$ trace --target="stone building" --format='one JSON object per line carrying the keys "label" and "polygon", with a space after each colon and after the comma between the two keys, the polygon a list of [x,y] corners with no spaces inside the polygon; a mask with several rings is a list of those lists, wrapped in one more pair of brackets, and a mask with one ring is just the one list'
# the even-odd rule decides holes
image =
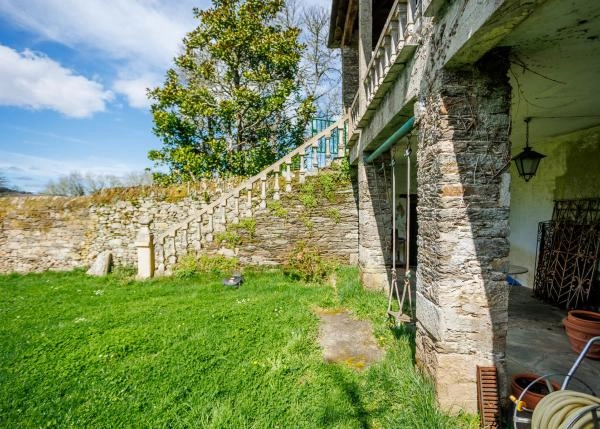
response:
{"label": "stone building", "polygon": [[[532,286],[538,236],[538,222],[551,219],[556,200],[599,199],[600,193],[600,100],[600,3],[593,0],[452,0],[332,0],[329,46],[342,51],[343,101],[347,113],[350,161],[358,170],[359,237],[359,265],[364,286],[376,289],[387,288],[390,282],[392,175],[390,165],[394,164],[397,215],[416,214],[416,221],[406,239],[411,243],[409,254],[416,250],[416,262],[417,362],[432,376],[441,406],[476,411],[476,365],[496,365],[504,382],[508,292],[506,277],[512,265],[522,266],[519,282]],[[510,159],[523,150],[527,143],[545,155],[534,178],[525,182]],[[412,155],[405,157],[406,147],[412,148]],[[408,162],[413,173],[407,175]]]}
{"label": "stone building", "polygon": [[[153,217],[155,273],[168,273],[188,252],[234,254],[247,264],[281,263],[286,250],[296,242],[312,242],[342,262],[358,263],[364,287],[380,290],[389,289],[393,256],[416,268],[416,360],[433,378],[440,404],[447,409],[476,410],[476,365],[497,366],[506,390],[506,341],[508,325],[508,274],[516,273],[516,280],[532,288],[540,260],[539,247],[551,219],[559,216],[591,218],[600,226],[600,81],[600,2],[593,0],[332,0],[329,46],[341,49],[345,116],[336,123],[327,123],[303,144],[255,176],[220,190],[210,202],[198,198],[174,203],[143,198],[98,206],[82,200],[3,199],[0,203],[0,272],[68,269],[90,263],[97,254],[110,249],[118,264],[133,264],[136,259],[135,239],[142,217]],[[297,190],[346,154],[357,172],[354,184],[345,183],[334,197],[303,203]],[[575,282],[579,292],[589,291],[591,280],[600,288],[600,228],[595,228],[596,259],[585,260]],[[528,145],[544,156],[534,177],[520,178],[511,160]],[[221,243],[220,238],[235,238],[232,250]],[[248,233],[252,238],[238,243]]]}

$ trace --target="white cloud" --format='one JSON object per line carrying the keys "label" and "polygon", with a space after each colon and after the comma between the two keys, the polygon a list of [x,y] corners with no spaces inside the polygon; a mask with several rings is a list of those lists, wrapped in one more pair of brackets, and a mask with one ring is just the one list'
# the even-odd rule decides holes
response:
{"label": "white cloud", "polygon": [[161,83],[161,77],[156,74],[146,74],[136,78],[122,78],[117,80],[113,85],[113,90],[118,93],[125,95],[127,97],[129,105],[136,108],[143,108],[147,109],[150,105],[150,102],[147,97],[147,89],[155,87]]}
{"label": "white cloud", "polygon": [[0,12],[10,17],[14,22],[46,39],[77,48],[86,47],[105,54],[111,58],[148,65],[152,67],[169,65],[171,58],[175,55],[184,35],[194,27],[192,7],[198,3],[191,0],[176,2],[147,0],[5,0],[0,2]]}
{"label": "white cloud", "polygon": [[26,50],[21,53],[0,44],[0,104],[35,109],[52,109],[70,117],[80,118],[90,116],[94,113],[105,110],[106,102],[112,99],[112,92],[104,90],[101,84],[74,73],[53,60],[41,54]]}
{"label": "white cloud", "polygon": [[153,86],[161,82],[165,72],[180,49],[183,37],[197,25],[192,12],[194,6],[209,7],[209,0],[180,0],[176,2],[159,0],[0,0],[0,13],[19,26],[45,40],[56,42],[77,50],[83,55],[88,55],[100,63],[104,62],[116,68],[118,76],[112,85],[114,91],[125,95],[131,107],[146,109],[149,104],[145,94],[146,87]]}
{"label": "white cloud", "polygon": [[[149,105],[145,90],[162,82],[166,69],[172,65],[172,59],[178,54],[185,34],[198,26],[192,12],[193,7],[206,8],[211,5],[209,0],[84,0],[0,0],[0,13],[14,23],[44,40],[56,42],[77,50],[83,55],[89,55],[99,62],[109,63],[117,69],[117,76],[111,86],[114,91],[125,96],[131,107],[147,109]],[[299,4],[330,6],[330,0],[299,0]]]}

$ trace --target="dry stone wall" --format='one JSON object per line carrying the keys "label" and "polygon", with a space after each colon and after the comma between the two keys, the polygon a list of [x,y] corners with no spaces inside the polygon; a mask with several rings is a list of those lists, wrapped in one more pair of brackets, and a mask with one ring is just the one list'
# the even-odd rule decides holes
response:
{"label": "dry stone wall", "polygon": [[358,220],[356,204],[352,188],[338,191],[336,201],[329,202],[324,201],[318,206],[308,210],[298,200],[282,201],[283,214],[268,208],[260,212],[255,213],[256,226],[254,236],[250,242],[239,247],[237,255],[242,263],[254,265],[259,264],[278,264],[283,262],[296,242],[303,240],[319,248],[324,256],[341,262],[355,264],[357,260],[358,244]]}
{"label": "dry stone wall", "polygon": [[[159,236],[170,227],[192,216],[205,205],[204,200],[186,198],[176,202],[158,201],[150,197],[125,200],[102,204],[95,204],[87,197],[74,198],[54,197],[32,197],[0,198],[0,273],[54,270],[65,270],[90,265],[98,254],[107,250],[112,251],[115,265],[135,265],[137,259],[135,237],[140,228],[139,220],[145,216],[154,219],[150,227],[155,236]],[[325,201],[307,211],[296,199],[284,197],[281,202],[283,206],[280,210],[264,209],[253,214],[256,225],[254,237],[241,243],[234,249],[227,249],[226,243],[218,244],[216,240],[206,251],[212,253],[220,252],[237,256],[243,264],[276,264],[282,262],[285,255],[298,240],[309,240],[322,249],[324,254],[335,258],[341,262],[355,262],[358,245],[358,215],[352,187],[348,184],[336,191],[336,198],[330,202]],[[226,230],[224,226],[215,224],[215,230]]]}
{"label": "dry stone wall", "polygon": [[89,210],[78,201],[59,197],[15,197],[11,198],[0,198],[0,272],[27,272],[54,269],[66,270],[87,264],[86,256],[90,238],[89,233],[93,228],[93,223],[89,217]]}

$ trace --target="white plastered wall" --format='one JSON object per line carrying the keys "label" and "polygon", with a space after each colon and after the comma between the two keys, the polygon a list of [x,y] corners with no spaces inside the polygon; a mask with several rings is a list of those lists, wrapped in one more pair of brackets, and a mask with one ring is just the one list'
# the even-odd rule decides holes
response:
{"label": "white plastered wall", "polygon": [[[547,155],[541,162],[536,176],[527,182],[518,176],[514,163],[510,166],[512,175],[511,189],[510,238],[510,264],[523,266],[529,269],[527,273],[513,276],[526,287],[533,287],[537,239],[538,223],[551,219],[555,199],[600,198],[600,126],[588,129],[538,142],[530,139],[530,145],[537,151]],[[513,141],[513,156],[522,150],[522,145]]]}

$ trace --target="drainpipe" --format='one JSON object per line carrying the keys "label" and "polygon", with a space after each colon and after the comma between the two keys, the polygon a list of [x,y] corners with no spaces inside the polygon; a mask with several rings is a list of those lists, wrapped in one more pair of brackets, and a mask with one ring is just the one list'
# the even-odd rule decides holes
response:
{"label": "drainpipe", "polygon": [[365,158],[365,162],[369,163],[373,161],[386,151],[392,147],[396,142],[405,136],[413,129],[415,120],[414,116],[408,119],[400,128],[389,137],[378,147],[370,154]]}

